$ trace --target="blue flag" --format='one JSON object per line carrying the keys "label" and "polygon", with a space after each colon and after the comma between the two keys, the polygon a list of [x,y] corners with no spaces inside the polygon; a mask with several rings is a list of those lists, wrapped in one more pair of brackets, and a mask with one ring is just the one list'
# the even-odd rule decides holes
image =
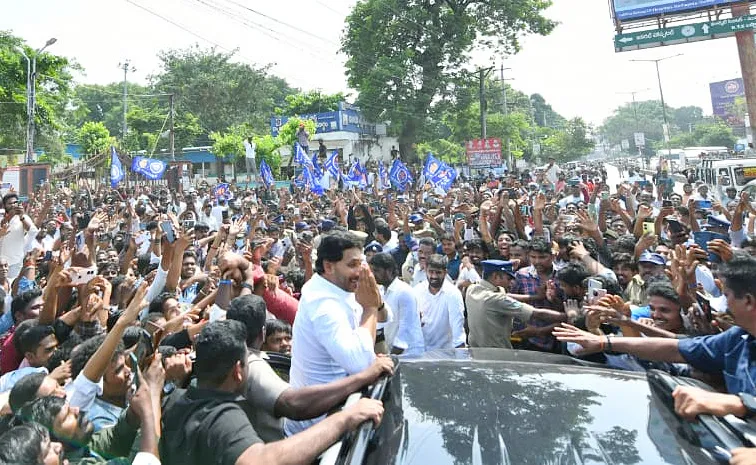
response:
{"label": "blue flag", "polygon": [[317,180],[319,180],[323,177],[324,171],[323,173],[323,168],[319,165],[317,154],[313,154],[312,159],[313,170],[313,174]]}
{"label": "blue flag", "polygon": [[318,179],[316,179],[312,171],[306,166],[304,166],[302,174],[302,187],[309,190],[314,194],[319,196],[323,194],[323,190],[320,184]]}
{"label": "blue flag", "polygon": [[403,192],[413,181],[410,171],[398,158],[393,163],[389,173],[389,178],[393,185],[399,190]]}
{"label": "blue flag", "polygon": [[270,167],[263,159],[260,164],[260,175],[264,184],[269,188],[276,183]]}
{"label": "blue flag", "polygon": [[358,159],[352,167],[347,175],[346,180],[352,184],[357,185],[361,188],[364,188],[367,184],[367,172],[365,168],[361,166],[361,165]]}
{"label": "blue flag", "polygon": [[111,166],[110,170],[111,188],[115,188],[120,182],[124,177],[124,173],[121,161],[120,160],[117,155],[115,148],[111,145]]}
{"label": "blue flag", "polygon": [[330,174],[332,178],[338,180],[340,173],[340,169],[338,159],[338,151],[334,150],[328,158],[325,163],[325,170]]}
{"label": "blue flag", "polygon": [[454,168],[437,159],[429,152],[423,171],[423,175],[426,181],[434,187],[440,187],[446,191],[450,188],[457,176],[456,171]]}
{"label": "blue flag", "polygon": [[388,173],[384,164],[381,159],[378,163],[378,185],[379,189],[385,189],[390,187],[390,181],[389,183]]}
{"label": "blue flag", "polygon": [[213,196],[217,199],[221,197],[228,198],[230,197],[230,187],[228,183],[220,183],[214,187],[213,192]]}
{"label": "blue flag", "polygon": [[294,161],[298,163],[300,166],[309,168],[311,172],[314,171],[314,167],[312,161],[302,147],[297,143],[295,143],[295,148]]}
{"label": "blue flag", "polygon": [[151,159],[143,157],[134,157],[132,164],[132,171],[141,174],[150,180],[157,180],[161,179],[167,167],[167,164],[161,160]]}

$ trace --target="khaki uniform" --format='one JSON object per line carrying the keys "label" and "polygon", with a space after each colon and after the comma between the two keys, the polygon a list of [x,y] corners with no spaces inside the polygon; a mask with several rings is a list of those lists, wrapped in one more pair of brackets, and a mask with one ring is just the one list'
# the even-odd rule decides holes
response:
{"label": "khaki uniform", "polygon": [[485,279],[468,287],[465,301],[468,314],[469,336],[469,347],[512,348],[510,340],[512,329],[513,319],[518,318],[524,321],[529,320],[533,311],[533,307],[510,298],[504,289],[495,286]]}

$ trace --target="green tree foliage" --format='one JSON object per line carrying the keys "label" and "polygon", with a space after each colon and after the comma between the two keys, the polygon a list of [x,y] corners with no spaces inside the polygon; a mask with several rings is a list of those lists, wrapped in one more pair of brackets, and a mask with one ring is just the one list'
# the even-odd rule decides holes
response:
{"label": "green tree foliage", "polygon": [[288,116],[334,111],[338,111],[338,104],[345,101],[346,97],[343,93],[329,94],[325,94],[318,90],[303,92],[285,96],[285,106],[276,110],[277,115]]}
{"label": "green tree foliage", "polygon": [[585,122],[580,118],[575,118],[566,122],[565,130],[554,130],[550,129],[546,131],[541,141],[542,155],[544,158],[553,157],[560,162],[565,162],[578,159],[588,154],[594,147],[594,142],[588,137],[588,128]]}
{"label": "green tree foliage", "polygon": [[109,131],[102,122],[85,122],[78,133],[78,143],[82,145],[82,149],[85,155],[95,155],[103,153],[114,143],[114,138],[110,136]]}
{"label": "green tree foliage", "polygon": [[[78,68],[75,63],[64,57],[44,52],[37,57],[37,66],[35,120],[36,129],[35,148],[42,148],[45,152],[55,156],[62,154],[63,146],[60,142],[58,135],[64,128],[62,120],[71,91],[72,78],[71,71]],[[33,58],[35,51],[18,38],[7,32],[0,31],[0,103],[0,141],[0,147],[24,148],[26,138],[26,93],[27,61],[16,47],[21,47],[29,58]]]}
{"label": "green tree foliage", "polygon": [[512,53],[519,50],[519,37],[526,33],[549,34],[556,24],[540,14],[551,4],[546,0],[450,0],[431,2],[412,0],[364,0],[357,3],[347,20],[346,32],[342,45],[348,59],[346,64],[349,85],[359,91],[358,104],[370,119],[377,120],[390,120],[392,129],[399,137],[400,147],[405,154],[413,153],[411,147],[421,133],[434,104],[446,96],[463,73],[462,66],[467,63],[474,48],[485,47],[493,53]]}
{"label": "green tree foliage", "polygon": [[694,127],[692,132],[681,133],[670,140],[670,147],[675,148],[693,147],[697,146],[702,147],[722,146],[730,148],[733,147],[737,140],[733,133],[732,129],[722,121],[718,120],[708,123],[700,124]]}
{"label": "green tree foliage", "polygon": [[252,137],[256,145],[256,160],[258,164],[264,159],[271,168],[273,174],[277,176],[280,172],[281,158],[279,151],[281,144],[280,139],[267,134],[268,135]]}
{"label": "green tree foliage", "polygon": [[[626,104],[616,109],[611,116],[604,121],[600,131],[611,145],[621,144],[621,140],[629,140],[632,152],[637,152],[634,142],[633,133],[638,132],[643,132],[648,145],[663,141],[663,115],[660,101],[655,100]],[[668,114],[673,114],[672,108],[667,108]]]}
{"label": "green tree foliage", "polygon": [[179,111],[186,111],[198,117],[206,133],[222,131],[239,124],[248,124],[258,133],[266,132],[269,128],[269,119],[276,109],[284,104],[285,97],[294,92],[284,80],[268,74],[267,68],[256,68],[249,65],[233,61],[234,53],[219,53],[215,48],[205,49],[196,46],[188,49],[163,51],[159,55],[162,68],[161,72],[150,78],[156,91],[176,94],[176,104]]}
{"label": "green tree foliage", "polygon": [[418,143],[416,151],[419,160],[423,160],[428,153],[432,153],[437,158],[445,162],[453,164],[464,164],[466,159],[465,152],[465,147],[445,139],[438,139],[433,141]]}

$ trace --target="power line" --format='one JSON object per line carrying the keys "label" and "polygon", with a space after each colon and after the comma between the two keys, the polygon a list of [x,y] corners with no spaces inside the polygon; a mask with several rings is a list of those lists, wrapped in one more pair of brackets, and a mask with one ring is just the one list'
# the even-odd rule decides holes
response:
{"label": "power line", "polygon": [[[203,36],[168,18],[137,3],[132,0],[125,0],[129,3],[165,21],[194,36],[219,48],[228,52],[235,53],[236,51],[223,46]],[[255,60],[240,54],[238,55],[252,63],[255,63]]]}
{"label": "power line", "polygon": [[273,17],[246,6],[233,0],[224,0],[235,5],[236,5],[253,13],[280,24],[312,37],[333,45],[339,46],[340,45],[334,42],[329,39],[322,37],[310,32],[293,25],[292,25]]}

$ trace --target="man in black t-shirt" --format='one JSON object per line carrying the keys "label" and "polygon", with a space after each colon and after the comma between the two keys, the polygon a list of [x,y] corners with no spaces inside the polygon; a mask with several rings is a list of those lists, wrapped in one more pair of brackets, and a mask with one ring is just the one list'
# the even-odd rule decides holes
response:
{"label": "man in black t-shirt", "polygon": [[243,396],[248,378],[246,328],[238,321],[226,320],[212,323],[204,328],[195,342],[196,358],[194,366],[199,387],[177,391],[166,399],[163,417],[163,433],[161,443],[161,460],[164,465],[203,465],[207,464],[230,465],[295,463],[308,464],[343,435],[367,421],[380,422],[383,411],[380,401],[363,399],[354,406],[332,415],[311,428],[284,440],[265,444],[250,423],[244,409],[246,403]]}

